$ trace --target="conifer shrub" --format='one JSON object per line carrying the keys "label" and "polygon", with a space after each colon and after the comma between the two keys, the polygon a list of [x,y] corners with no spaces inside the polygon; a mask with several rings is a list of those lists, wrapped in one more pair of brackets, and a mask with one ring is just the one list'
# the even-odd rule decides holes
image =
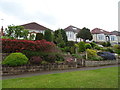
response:
{"label": "conifer shrub", "polygon": [[85,50],[85,42],[82,41],[78,43],[79,47],[79,52],[84,52]]}

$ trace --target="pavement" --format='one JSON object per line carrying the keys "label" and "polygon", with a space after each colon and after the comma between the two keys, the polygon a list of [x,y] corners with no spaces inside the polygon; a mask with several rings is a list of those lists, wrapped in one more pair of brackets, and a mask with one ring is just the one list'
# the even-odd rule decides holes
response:
{"label": "pavement", "polygon": [[2,76],[2,79],[12,79],[17,78],[28,77],[42,75],[50,74],[61,73],[67,72],[78,71],[89,70],[93,70],[103,68],[114,67],[118,67],[118,65],[106,65],[108,66],[104,66],[92,67],[84,67],[72,69],[62,70],[58,70],[46,71],[34,72],[30,72],[17,75],[16,75]]}

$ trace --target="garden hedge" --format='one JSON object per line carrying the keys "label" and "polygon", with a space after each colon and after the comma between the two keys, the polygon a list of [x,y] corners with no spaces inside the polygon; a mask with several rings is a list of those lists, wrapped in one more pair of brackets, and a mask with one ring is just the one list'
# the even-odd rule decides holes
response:
{"label": "garden hedge", "polygon": [[7,53],[20,52],[24,50],[35,51],[50,52],[55,50],[55,44],[51,42],[49,42],[45,40],[39,40],[35,41],[27,40],[16,40],[6,39],[2,39],[2,51],[3,53]]}

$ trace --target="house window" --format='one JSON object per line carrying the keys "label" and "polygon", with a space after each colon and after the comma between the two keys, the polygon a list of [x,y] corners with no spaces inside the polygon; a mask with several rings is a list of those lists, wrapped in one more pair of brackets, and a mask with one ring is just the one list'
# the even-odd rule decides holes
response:
{"label": "house window", "polygon": [[111,41],[115,41],[115,37],[113,36],[111,36]]}
{"label": "house window", "polygon": [[100,40],[104,40],[104,36],[102,35],[98,35],[98,39]]}

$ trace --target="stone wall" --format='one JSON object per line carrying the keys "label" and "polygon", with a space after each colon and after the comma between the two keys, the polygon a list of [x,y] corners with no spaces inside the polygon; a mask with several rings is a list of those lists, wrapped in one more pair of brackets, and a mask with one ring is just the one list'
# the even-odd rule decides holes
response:
{"label": "stone wall", "polygon": [[41,65],[43,64],[39,65],[29,65],[21,66],[13,67],[3,66],[2,69],[2,75],[8,75],[21,74],[27,72],[32,72],[43,71],[58,70],[62,70],[66,69],[77,68],[77,66],[78,68],[77,63],[67,63],[69,64],[62,63],[58,63],[60,64],[54,63],[56,64],[47,64]]}
{"label": "stone wall", "polygon": [[117,60],[112,60],[100,61],[92,61],[86,60],[85,62],[85,66],[96,66],[109,65],[118,64],[119,63],[120,65],[120,59],[119,61]]}

